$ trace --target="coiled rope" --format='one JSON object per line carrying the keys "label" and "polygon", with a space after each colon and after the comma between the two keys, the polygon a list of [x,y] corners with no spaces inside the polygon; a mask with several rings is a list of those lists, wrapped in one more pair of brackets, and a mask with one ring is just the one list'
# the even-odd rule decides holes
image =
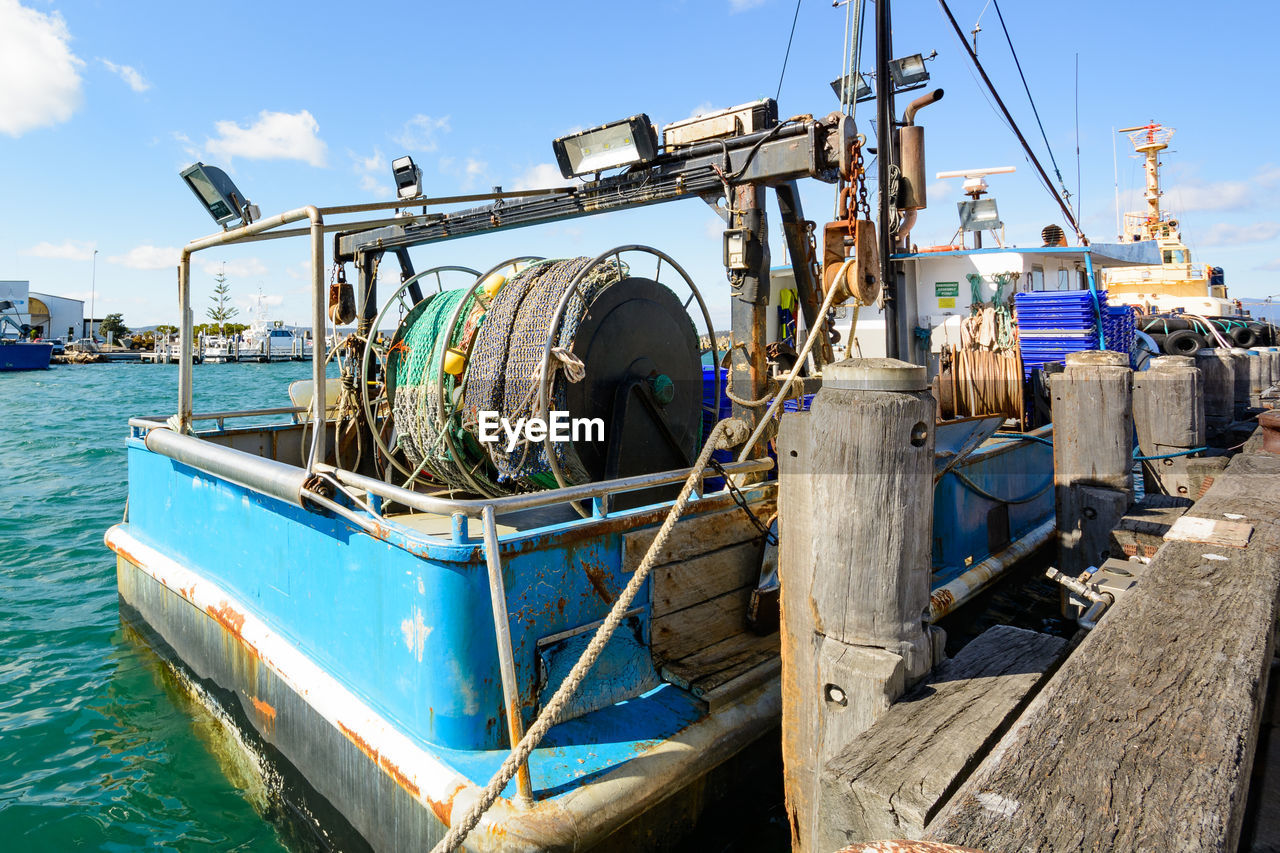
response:
{"label": "coiled rope", "polygon": [[449,853],[459,848],[544,737],[553,726],[615,632],[653,568],[662,549],[691,498],[694,488],[709,465],[713,450],[730,448],[740,444],[747,431],[746,423],[736,419],[726,419],[715,425],[680,493],[636,571],[616,601],[579,660],[575,664],[553,696],[486,786],[481,796],[433,849],[432,853]]}

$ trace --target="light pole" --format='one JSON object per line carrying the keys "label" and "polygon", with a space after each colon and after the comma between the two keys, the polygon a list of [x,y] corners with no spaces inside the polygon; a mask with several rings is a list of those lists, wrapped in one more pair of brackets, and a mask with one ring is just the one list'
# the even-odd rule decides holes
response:
{"label": "light pole", "polygon": [[96,343],[96,339],[94,333],[94,320],[96,297],[96,256],[99,250],[95,249],[92,256],[91,293],[91,304],[89,330],[89,335],[90,341]]}

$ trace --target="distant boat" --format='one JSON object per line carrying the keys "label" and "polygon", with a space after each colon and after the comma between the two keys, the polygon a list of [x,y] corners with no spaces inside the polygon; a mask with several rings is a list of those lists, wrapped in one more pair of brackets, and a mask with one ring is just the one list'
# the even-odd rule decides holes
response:
{"label": "distant boat", "polygon": [[10,371],[44,369],[49,367],[53,349],[53,343],[42,341],[20,341],[9,339],[0,339],[0,371]]}
{"label": "distant boat", "polygon": [[[49,368],[54,343],[46,341],[33,341],[24,339],[29,332],[29,327],[15,320],[4,312],[14,309],[13,303],[7,300],[0,302],[0,371],[8,371],[45,369]],[[11,338],[2,337],[7,327],[15,336]]]}

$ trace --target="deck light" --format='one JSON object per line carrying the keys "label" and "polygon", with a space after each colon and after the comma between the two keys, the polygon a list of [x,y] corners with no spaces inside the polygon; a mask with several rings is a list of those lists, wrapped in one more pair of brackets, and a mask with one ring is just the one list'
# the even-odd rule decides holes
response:
{"label": "deck light", "polygon": [[929,74],[925,67],[925,59],[920,53],[894,60],[888,65],[895,89],[900,89],[921,85],[929,80]]}
{"label": "deck light", "polygon": [[863,102],[874,98],[874,90],[862,73],[856,73],[851,79],[850,75],[846,75],[836,80],[830,82],[830,86],[843,103]]}
{"label": "deck light", "polygon": [[556,139],[552,144],[562,176],[566,178],[594,173],[609,169],[651,161],[657,156],[658,146],[656,133],[647,115],[639,114],[629,118]]}
{"label": "deck light", "polygon": [[422,191],[421,170],[414,162],[409,155],[395,159],[392,163],[393,174],[397,190],[397,194],[400,199],[411,199],[420,195]]}
{"label": "deck light", "polygon": [[239,219],[247,226],[258,216],[257,208],[249,202],[223,170],[198,162],[181,171],[180,175],[214,220],[225,229],[230,221]]}

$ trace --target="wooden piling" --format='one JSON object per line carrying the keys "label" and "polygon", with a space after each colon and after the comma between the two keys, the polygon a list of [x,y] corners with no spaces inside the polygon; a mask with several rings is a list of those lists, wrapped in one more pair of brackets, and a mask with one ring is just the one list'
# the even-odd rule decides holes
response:
{"label": "wooden piling", "polygon": [[1153,359],[1147,370],[1133,375],[1133,416],[1140,452],[1145,457],[1167,457],[1142,462],[1145,492],[1188,497],[1191,493],[1186,456],[1169,457],[1174,453],[1181,453],[1206,446],[1206,431],[1203,377],[1193,358],[1180,356],[1166,356]]}
{"label": "wooden piling", "polygon": [[1204,349],[1196,353],[1195,362],[1202,374],[1206,423],[1209,434],[1215,436],[1223,434],[1234,419],[1234,361],[1228,352],[1220,349]]}
{"label": "wooden piling", "polygon": [[1099,562],[1108,546],[1110,532],[1132,502],[1132,374],[1125,354],[1100,351],[1089,351],[1069,354],[1063,372],[1052,376],[1050,387],[1054,425],[1054,478],[1059,547],[1059,569],[1072,576]]}
{"label": "wooden piling", "polygon": [[924,615],[929,604],[935,404],[923,367],[891,359],[857,359],[830,365],[809,412],[785,415],[779,437],[780,570],[782,615],[783,749],[787,803],[795,851],[814,850],[819,813],[821,770],[828,760],[872,724],[904,690],[930,671],[935,635],[925,629]]}

